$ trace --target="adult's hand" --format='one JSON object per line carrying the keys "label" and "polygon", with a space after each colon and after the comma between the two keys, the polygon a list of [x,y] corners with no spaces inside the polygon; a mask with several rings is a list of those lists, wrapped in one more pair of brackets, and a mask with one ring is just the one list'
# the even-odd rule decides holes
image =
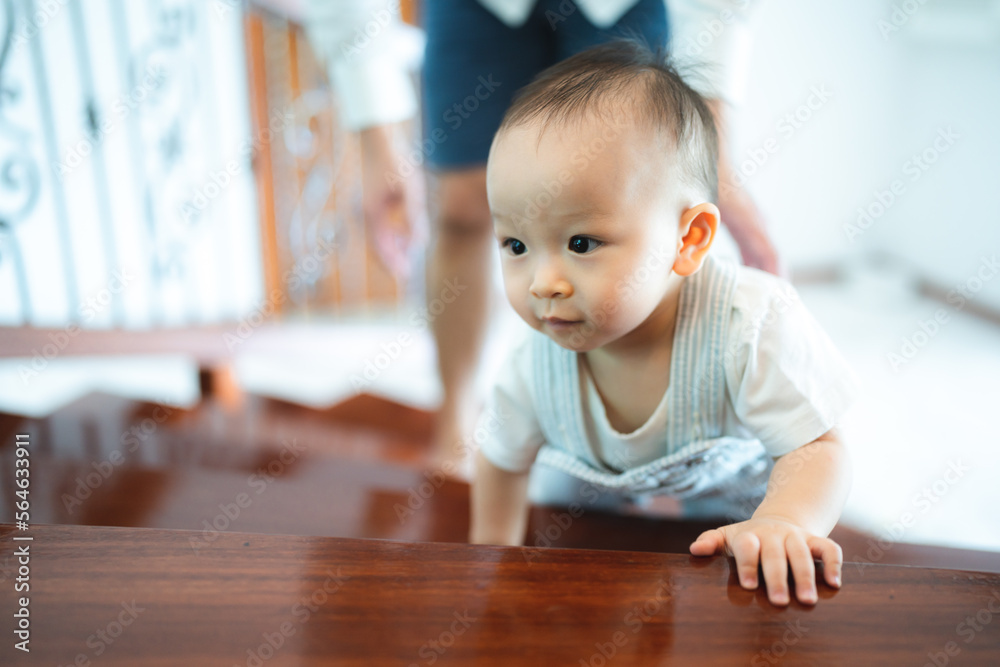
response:
{"label": "adult's hand", "polygon": [[745,264],[787,278],[786,272],[770,239],[764,225],[763,218],[752,197],[742,188],[733,186],[728,165],[724,166],[719,162],[719,200],[718,205],[722,221],[726,225],[738,246]]}
{"label": "adult's hand", "polygon": [[363,210],[369,239],[383,265],[394,275],[403,278],[410,276],[412,265],[412,250],[426,243],[428,227],[423,172],[420,166],[402,162],[397,149],[404,131],[400,125],[371,126],[361,131]]}
{"label": "adult's hand", "polygon": [[728,122],[721,100],[708,100],[708,105],[714,114],[719,132],[719,149],[718,172],[719,199],[718,204],[722,221],[726,225],[739,248],[744,264],[787,278],[787,272],[781,263],[776,250],[769,236],[761,213],[750,195],[741,185],[737,185],[728,147]]}

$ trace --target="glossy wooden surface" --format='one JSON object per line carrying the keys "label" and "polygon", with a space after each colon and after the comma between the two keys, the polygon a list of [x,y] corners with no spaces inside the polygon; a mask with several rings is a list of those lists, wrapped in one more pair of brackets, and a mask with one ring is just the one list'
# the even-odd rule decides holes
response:
{"label": "glossy wooden surface", "polygon": [[[230,531],[465,543],[468,529],[468,485],[443,478],[427,465],[432,415],[362,395],[329,410],[319,411],[253,396],[235,397],[217,393],[192,411],[93,394],[42,420],[0,415],[0,521],[13,521],[13,433],[29,433],[32,441],[32,521],[40,523],[162,528],[213,531],[212,521]],[[716,521],[683,522],[659,516],[619,516],[588,510],[568,527],[562,509],[537,507],[532,510],[528,534],[530,545],[684,553],[700,531],[719,525]],[[846,569],[844,578],[865,577],[868,562],[1000,572],[1000,554],[879,541],[840,525],[831,535],[842,545],[846,560],[858,563]],[[228,522],[221,511],[242,493],[247,493],[253,502]],[[109,472],[107,463],[118,454],[123,460]]]}
{"label": "glossy wooden surface", "polygon": [[[463,665],[738,664],[921,665],[954,642],[962,665],[995,664],[1000,657],[1000,620],[963,631],[966,618],[1000,611],[1000,575],[874,565],[862,582],[852,582],[838,592],[821,585],[819,603],[810,609],[795,603],[785,610],[770,606],[763,593],[740,589],[728,559],[634,552],[508,548],[449,544],[223,533],[212,544],[193,549],[196,532],[63,526],[32,527],[31,656],[11,650],[13,593],[9,580],[0,588],[4,665],[70,664],[80,655],[100,665]],[[0,528],[3,558],[14,546],[8,526]]]}
{"label": "glossy wooden surface", "polygon": [[[727,558],[696,559],[685,554],[692,539],[718,521],[686,522],[659,516],[617,516],[590,510],[571,518],[560,508],[534,507],[529,524],[528,549],[506,549],[466,545],[469,487],[427,467],[432,415],[362,395],[330,410],[318,411],[229,391],[224,375],[204,373],[200,380],[209,397],[191,410],[93,394],[42,420],[0,414],[0,523],[13,520],[13,433],[29,433],[32,459],[31,604],[34,649],[30,659],[13,651],[11,640],[0,647],[0,664],[106,664],[114,665],[507,664],[925,664],[935,653],[957,664],[997,664],[999,620],[986,624],[1000,608],[999,555],[883,542],[840,526],[833,531],[849,562],[842,592],[822,587],[818,607],[773,608],[762,594],[737,587]],[[15,567],[13,536],[2,533],[0,556],[0,636],[12,637]],[[452,637],[452,623],[467,610],[477,620]],[[662,576],[671,596],[657,607],[655,595]],[[331,571],[342,580],[335,594],[322,589]],[[887,567],[890,562],[980,571]],[[312,594],[328,598],[305,615]],[[133,602],[143,609],[132,622],[127,608]],[[633,610],[649,601],[646,621]],[[269,659],[268,637],[281,646]],[[97,632],[122,633],[107,643]]]}

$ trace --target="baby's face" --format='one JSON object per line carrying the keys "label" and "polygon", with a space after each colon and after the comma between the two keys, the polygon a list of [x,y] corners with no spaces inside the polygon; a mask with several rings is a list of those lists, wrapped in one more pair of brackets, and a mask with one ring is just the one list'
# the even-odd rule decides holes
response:
{"label": "baby's face", "polygon": [[642,338],[643,325],[664,301],[672,284],[671,273],[679,246],[679,221],[683,209],[678,187],[661,142],[655,140],[646,132],[593,119],[562,127],[553,123],[540,138],[534,125],[511,128],[494,142],[487,169],[487,188],[496,239],[499,243],[506,294],[515,311],[530,325],[566,348],[584,353],[616,341]]}

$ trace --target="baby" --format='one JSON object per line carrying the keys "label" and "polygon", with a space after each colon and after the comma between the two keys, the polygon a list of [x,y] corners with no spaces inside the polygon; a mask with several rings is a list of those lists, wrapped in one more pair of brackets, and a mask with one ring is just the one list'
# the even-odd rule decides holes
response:
{"label": "baby", "polygon": [[744,519],[701,534],[689,550],[700,557],[724,552],[735,558],[742,587],[757,588],[759,565],[772,604],[789,604],[788,569],[801,603],[817,602],[814,558],[822,559],[825,582],[839,588],[843,553],[827,536],[837,521],[849,491],[851,465],[834,427],[857,395],[857,378],[785,280],[710,255],[721,216],[716,205],[718,140],[711,110],[662,58],[637,42],[621,40],[587,50],[546,70],[521,91],[506,114],[492,144],[487,167],[487,187],[507,297],[518,315],[534,330],[514,346],[490,396],[492,421],[477,458],[472,495],[472,543],[519,545],[524,541],[529,499],[539,504],[577,503],[607,510],[663,493],[677,499],[685,517],[706,516]]}

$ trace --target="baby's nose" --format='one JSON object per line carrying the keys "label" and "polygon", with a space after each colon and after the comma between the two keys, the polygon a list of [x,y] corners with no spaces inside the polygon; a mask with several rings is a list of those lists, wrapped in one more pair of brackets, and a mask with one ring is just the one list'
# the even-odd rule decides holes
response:
{"label": "baby's nose", "polygon": [[541,299],[566,298],[572,295],[573,291],[572,285],[553,263],[548,263],[535,271],[533,281],[529,289],[531,294],[535,297]]}

